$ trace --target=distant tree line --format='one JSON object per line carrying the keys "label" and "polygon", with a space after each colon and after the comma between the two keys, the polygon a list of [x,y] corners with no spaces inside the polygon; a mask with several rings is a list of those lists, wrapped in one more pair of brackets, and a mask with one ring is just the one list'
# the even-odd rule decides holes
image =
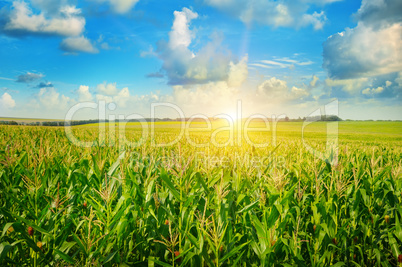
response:
{"label": "distant tree line", "polygon": [[14,121],[0,121],[0,125],[19,125],[18,122]]}
{"label": "distant tree line", "polygon": [[[279,119],[278,121],[293,122],[313,121],[341,121],[343,120],[339,117],[335,115],[320,115],[322,116],[318,116],[302,117],[304,118],[299,117],[297,118],[291,119],[288,117],[287,116],[284,118]],[[269,121],[273,121],[273,119],[269,118],[266,119]],[[257,119],[254,121],[264,121],[261,119]]]}
{"label": "distant tree line", "polygon": [[[11,120],[9,121],[0,121],[0,125],[15,125],[38,126],[48,126],[55,127],[83,125],[87,124],[106,123],[111,122],[108,120],[91,119],[91,120],[64,121],[52,121],[30,122],[19,122]],[[279,121],[293,122],[314,121],[342,121],[342,119],[335,115],[320,115],[322,116],[300,117],[291,119],[287,116]],[[165,118],[154,118],[156,119],[148,118],[144,118],[142,119],[120,120],[112,121],[116,123],[123,122],[153,122],[180,121],[188,121],[190,118],[179,118],[175,119]],[[344,121],[401,121],[399,120],[352,120],[348,119]],[[204,118],[193,118],[192,121],[205,121]],[[208,118],[212,121],[217,120],[221,120],[218,118]],[[272,121],[271,117],[266,119],[269,121]],[[253,121],[263,120],[258,118]]]}
{"label": "distant tree line", "polygon": [[101,120],[98,119],[94,120],[84,120],[74,121],[70,121],[60,122],[64,125],[59,125],[61,126],[68,125],[66,126],[70,125],[72,126],[88,124],[101,123],[110,122],[107,120]]}
{"label": "distant tree line", "polygon": [[339,117],[335,115],[323,115],[319,116],[314,116],[305,118],[305,121],[341,121],[343,120]]}
{"label": "distant tree line", "polygon": [[17,125],[36,126],[51,126],[55,127],[60,126],[71,125],[71,126],[88,124],[104,122],[108,122],[108,120],[101,120],[95,119],[97,120],[89,120],[69,121],[51,121],[31,122],[26,122],[6,121],[0,121],[0,125]]}

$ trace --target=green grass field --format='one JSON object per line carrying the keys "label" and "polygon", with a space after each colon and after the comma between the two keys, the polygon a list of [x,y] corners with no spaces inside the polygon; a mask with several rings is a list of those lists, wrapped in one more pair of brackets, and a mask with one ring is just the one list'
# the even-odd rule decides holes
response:
{"label": "green grass field", "polygon": [[[302,122],[278,122],[275,133],[270,123],[270,131],[254,131],[249,133],[249,143],[244,137],[244,133],[234,130],[231,140],[231,131],[212,132],[227,124],[214,122],[210,131],[199,131],[206,123],[193,122],[189,133],[172,146],[160,146],[176,139],[180,131],[180,122],[156,123],[154,134],[150,133],[139,146],[133,147],[124,142],[118,131],[119,124],[73,126],[72,131],[80,141],[89,141],[90,147],[79,147],[72,144],[61,127],[0,126],[0,266],[351,266],[401,266],[402,258],[402,122],[338,122],[338,146],[327,147],[327,123],[319,122],[306,126],[302,140]],[[132,143],[141,140],[142,130],[139,123],[128,123],[125,133],[126,139]],[[99,126],[105,126],[107,131],[104,137],[99,138]],[[250,127],[263,128],[263,123],[252,123]],[[211,137],[220,147],[211,145]],[[324,158],[317,158],[320,151]]]}

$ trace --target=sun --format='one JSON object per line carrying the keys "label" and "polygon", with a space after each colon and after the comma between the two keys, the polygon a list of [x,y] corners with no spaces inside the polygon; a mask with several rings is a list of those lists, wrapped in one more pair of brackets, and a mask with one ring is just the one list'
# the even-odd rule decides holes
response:
{"label": "sun", "polygon": [[242,113],[237,110],[233,108],[229,109],[227,109],[223,112],[221,114],[223,118],[231,120],[234,124],[237,124],[242,118]]}
{"label": "sun", "polygon": [[228,116],[234,121],[236,121],[238,118],[237,119],[238,115],[236,111],[237,110],[227,110],[224,114]]}

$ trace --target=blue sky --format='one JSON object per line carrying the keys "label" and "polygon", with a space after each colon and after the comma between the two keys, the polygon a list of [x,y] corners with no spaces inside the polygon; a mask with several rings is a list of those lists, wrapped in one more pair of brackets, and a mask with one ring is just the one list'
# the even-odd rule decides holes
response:
{"label": "blue sky", "polygon": [[[50,0],[0,1],[0,117],[64,118],[70,108],[80,102],[102,100],[116,104],[115,114],[139,114],[146,117],[151,114],[151,103],[169,102],[180,108],[187,117],[196,114],[211,116],[223,113],[233,113],[238,100],[242,101],[243,116],[259,113],[267,116],[284,114],[290,117],[303,117],[335,99],[339,100],[339,116],[345,119],[402,119],[402,2],[398,0],[365,0],[361,1],[323,0],[284,0],[280,1],[262,0],[206,0],[184,1],[118,0],[54,1]],[[176,117],[175,111],[161,108],[156,115]],[[92,118],[97,114],[89,110],[76,114],[77,118]]]}

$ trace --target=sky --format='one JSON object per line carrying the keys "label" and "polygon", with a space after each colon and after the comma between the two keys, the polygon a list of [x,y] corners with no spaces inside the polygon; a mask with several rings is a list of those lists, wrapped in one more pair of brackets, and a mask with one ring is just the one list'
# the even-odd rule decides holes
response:
{"label": "sky", "polygon": [[305,117],[335,100],[339,101],[337,115],[344,119],[402,120],[402,0],[203,0],[169,1],[143,0],[0,0],[0,117],[64,119],[80,103],[95,102],[98,108],[83,107],[72,114],[74,119],[97,118],[101,105],[106,104],[106,113],[123,116],[164,117],[217,116],[221,114],[240,114],[244,117],[256,114],[271,116]]}

